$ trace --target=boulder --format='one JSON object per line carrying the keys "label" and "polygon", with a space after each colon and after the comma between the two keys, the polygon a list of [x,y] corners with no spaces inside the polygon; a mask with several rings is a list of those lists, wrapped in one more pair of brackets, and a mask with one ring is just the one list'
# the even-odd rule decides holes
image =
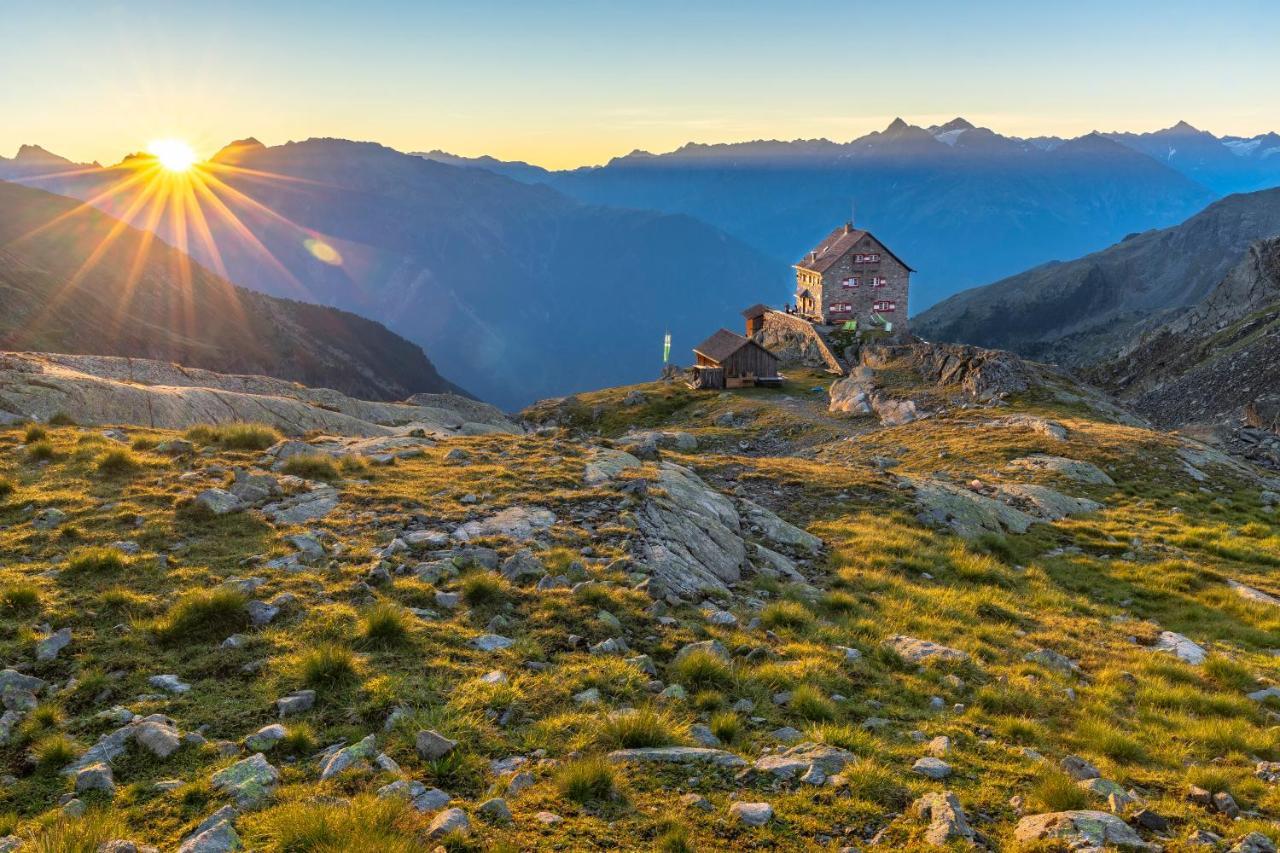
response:
{"label": "boulder", "polygon": [[765,825],[773,819],[774,814],[772,806],[768,803],[762,802],[755,803],[741,802],[734,802],[729,809],[729,815],[731,819],[743,825],[751,827],[757,827]]}
{"label": "boulder", "polygon": [[626,749],[609,752],[608,759],[614,763],[669,763],[682,764],[689,763],[710,764],[717,767],[738,768],[747,766],[747,762],[737,755],[721,750],[698,747],[659,747]]}
{"label": "boulder", "polygon": [[211,783],[214,788],[232,796],[241,807],[253,807],[259,805],[272,795],[279,780],[279,774],[262,753],[257,753],[214,774],[211,778]]}
{"label": "boulder", "polygon": [[557,516],[548,509],[534,506],[529,507],[518,506],[505,509],[487,518],[468,522],[459,526],[453,533],[454,538],[464,542],[487,537],[504,537],[517,541],[526,541],[555,524]]}
{"label": "boulder", "polygon": [[466,813],[459,808],[454,807],[442,811],[432,820],[427,829],[427,836],[431,839],[437,839],[456,833],[466,835],[470,833],[471,829],[470,821]]}
{"label": "boulder", "polygon": [[427,730],[417,732],[415,743],[418,754],[428,761],[439,759],[453,750],[457,745],[457,741],[448,738],[433,730]]}
{"label": "boulder", "polygon": [[317,694],[312,690],[300,690],[280,698],[276,700],[278,714],[281,718],[302,713],[313,708]]}
{"label": "boulder", "polygon": [[1083,484],[1114,486],[1115,484],[1112,478],[1094,464],[1062,457],[1043,454],[1035,454],[1010,460],[1006,466],[1015,470],[1051,473]]}
{"label": "boulder", "polygon": [[802,743],[780,752],[763,756],[755,762],[754,767],[757,771],[770,774],[780,779],[787,780],[803,775],[812,767],[817,767],[827,776],[832,776],[842,771],[847,764],[856,758],[852,753],[844,749],[812,743]]}
{"label": "boulder", "polygon": [[77,772],[75,779],[75,791],[78,796],[91,791],[102,791],[113,797],[115,792],[115,786],[111,767],[104,763],[99,762],[84,768]]}
{"label": "boulder", "polygon": [[1022,818],[1016,826],[1014,836],[1017,842],[1056,841],[1074,850],[1094,850],[1113,849],[1157,852],[1161,849],[1159,845],[1146,842],[1120,818],[1106,812],[1091,810],[1073,810],[1069,811],[1032,815]]}
{"label": "boulder", "polygon": [[903,635],[895,635],[886,640],[886,645],[908,662],[919,664],[943,662],[944,663],[958,663],[967,661],[970,657],[966,652],[941,645],[931,641],[919,639]]}
{"label": "boulder", "polygon": [[951,775],[953,769],[944,761],[931,755],[916,760],[911,768],[913,772],[931,779],[938,780],[944,779]]}
{"label": "boulder", "polygon": [[377,756],[376,735],[370,734],[353,745],[339,749],[322,759],[321,764],[320,777],[322,781],[333,777],[348,770],[367,766],[370,761]]}
{"label": "boulder", "polygon": [[60,652],[72,641],[72,633],[70,628],[63,628],[36,643],[36,659],[40,662],[48,662],[56,659]]}
{"label": "boulder", "polygon": [[1180,660],[1193,665],[1201,665],[1207,656],[1206,650],[1195,642],[1180,634],[1167,630],[1161,632],[1156,642],[1152,648],[1156,651],[1172,654]]}
{"label": "boulder", "polygon": [[227,491],[217,488],[212,488],[202,491],[194,497],[194,504],[199,507],[214,515],[219,516],[241,511],[246,507],[239,498]]}
{"label": "boulder", "polygon": [[930,845],[943,847],[955,840],[967,846],[972,845],[975,840],[975,833],[967,822],[966,816],[958,799],[951,791],[926,793],[912,804],[912,810],[918,818],[929,821],[929,826],[925,833],[925,841]]}

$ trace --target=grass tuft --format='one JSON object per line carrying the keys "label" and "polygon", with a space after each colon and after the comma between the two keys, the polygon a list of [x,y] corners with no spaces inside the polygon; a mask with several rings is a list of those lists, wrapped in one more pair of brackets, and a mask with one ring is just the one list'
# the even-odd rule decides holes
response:
{"label": "grass tuft", "polygon": [[312,480],[321,480],[331,482],[341,479],[342,475],[337,465],[332,457],[326,454],[318,453],[302,454],[289,457],[282,468],[283,473]]}
{"label": "grass tuft", "polygon": [[28,458],[34,461],[48,461],[53,459],[56,455],[55,447],[47,440],[40,440],[28,445],[26,451]]}
{"label": "grass tuft", "polygon": [[186,432],[186,436],[190,441],[201,444],[216,444],[227,450],[258,451],[267,449],[283,438],[273,426],[257,423],[235,422],[221,425],[199,425],[189,428]]}
{"label": "grass tuft", "polygon": [[349,649],[335,643],[323,643],[302,655],[298,663],[299,678],[304,686],[314,689],[336,686],[345,686],[357,681],[359,677],[357,659]]}
{"label": "grass tuft", "polygon": [[684,727],[666,712],[647,707],[632,711],[617,712],[611,715],[601,724],[599,739],[604,747],[625,749],[654,747],[678,744],[685,740]]}
{"label": "grass tuft", "polygon": [[105,547],[83,547],[75,550],[69,557],[67,570],[72,573],[81,574],[102,574],[118,572],[124,570],[128,564],[128,560],[125,554],[117,549]]}
{"label": "grass tuft", "polygon": [[407,612],[397,604],[384,601],[373,606],[361,617],[360,636],[362,642],[369,647],[385,649],[403,645],[408,641],[410,633],[410,618]]}
{"label": "grass tuft", "polygon": [[251,620],[246,609],[247,599],[240,591],[224,587],[219,589],[194,591],[183,596],[171,607],[166,615],[154,625],[154,632],[163,643],[170,644],[193,642],[206,642],[224,639],[228,636],[249,627]]}
{"label": "grass tuft", "polygon": [[30,612],[38,609],[40,602],[40,594],[37,586],[27,583],[8,585],[0,591],[0,607],[8,611],[19,612]]}
{"label": "grass tuft", "polygon": [[838,710],[834,702],[813,686],[805,684],[792,691],[788,707],[791,711],[806,720],[813,722],[828,722],[834,720],[838,714]]}
{"label": "grass tuft", "polygon": [[616,796],[616,776],[614,767],[604,758],[599,756],[590,756],[568,762],[561,766],[555,775],[555,783],[559,791],[566,799],[581,804],[605,802]]}
{"label": "grass tuft", "polygon": [[141,467],[141,463],[129,450],[122,448],[115,448],[107,451],[100,456],[96,463],[96,468],[99,473],[108,476],[118,476],[134,472]]}
{"label": "grass tuft", "polygon": [[671,679],[689,689],[700,689],[726,687],[732,680],[732,669],[721,657],[702,649],[695,649],[678,661],[673,663],[670,668]]}

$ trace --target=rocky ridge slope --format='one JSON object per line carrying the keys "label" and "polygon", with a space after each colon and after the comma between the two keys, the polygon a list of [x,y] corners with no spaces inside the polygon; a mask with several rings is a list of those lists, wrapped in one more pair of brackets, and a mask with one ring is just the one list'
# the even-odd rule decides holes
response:
{"label": "rocky ridge slope", "polygon": [[270,377],[230,375],[143,359],[39,353],[0,353],[0,422],[47,421],[60,414],[79,424],[128,424],[178,430],[201,423],[262,422],[297,436],[314,430],[342,435],[371,436],[402,434],[417,430],[435,434],[475,434],[492,431],[518,432],[518,427],[496,408],[454,395],[415,395],[415,403],[378,402],[354,399],[331,389],[313,388]]}

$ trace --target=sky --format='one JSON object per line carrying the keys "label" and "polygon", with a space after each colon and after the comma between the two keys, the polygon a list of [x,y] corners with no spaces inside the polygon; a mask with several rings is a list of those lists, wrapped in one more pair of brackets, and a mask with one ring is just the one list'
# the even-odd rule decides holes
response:
{"label": "sky", "polygon": [[443,150],[472,157],[483,154],[556,168],[596,164],[637,149],[666,152],[686,143],[823,137],[843,141],[883,128],[897,115],[922,126],[960,116],[1008,135],[1076,135],[1093,130],[1154,130],[1183,120],[1222,135],[1280,130],[1279,3],[1274,0],[1051,2],[1036,0],[759,1],[755,0],[508,1],[365,0],[361,2],[105,2],[0,0],[0,155],[11,156],[22,143],[35,143],[78,161],[115,162],[157,138],[185,138],[205,157],[233,139],[252,136],[270,145],[322,135],[376,141],[404,151]]}

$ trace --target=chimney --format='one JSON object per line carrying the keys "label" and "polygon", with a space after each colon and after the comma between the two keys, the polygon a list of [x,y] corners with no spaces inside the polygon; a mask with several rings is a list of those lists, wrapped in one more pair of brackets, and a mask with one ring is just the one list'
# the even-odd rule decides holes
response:
{"label": "chimney", "polygon": [[853,224],[851,220],[845,223],[844,231],[847,235],[853,232]]}

